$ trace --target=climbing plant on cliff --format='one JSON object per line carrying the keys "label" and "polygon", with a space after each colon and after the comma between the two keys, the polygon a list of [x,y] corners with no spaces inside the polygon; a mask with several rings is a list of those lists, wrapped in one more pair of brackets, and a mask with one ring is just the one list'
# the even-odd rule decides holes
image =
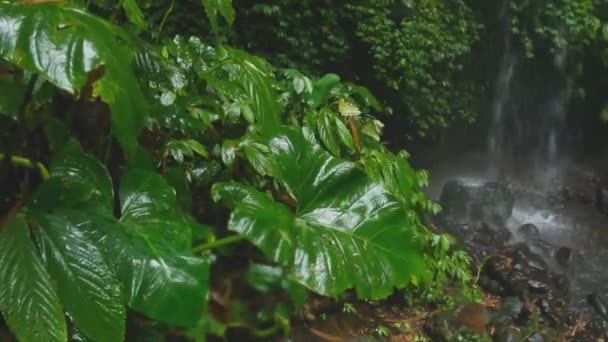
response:
{"label": "climbing plant on cliff", "polygon": [[483,85],[467,82],[467,69],[470,65],[473,46],[479,38],[480,25],[468,1],[454,0],[431,1],[365,0],[346,1],[326,0],[321,6],[315,1],[243,1],[237,9],[246,22],[246,26],[235,25],[246,46],[267,55],[278,63],[299,67],[319,73],[338,71],[346,77],[372,86],[375,91],[382,94],[388,111],[394,113],[401,123],[408,123],[408,133],[412,135],[423,135],[462,120],[469,122],[476,118],[478,108],[476,100]]}

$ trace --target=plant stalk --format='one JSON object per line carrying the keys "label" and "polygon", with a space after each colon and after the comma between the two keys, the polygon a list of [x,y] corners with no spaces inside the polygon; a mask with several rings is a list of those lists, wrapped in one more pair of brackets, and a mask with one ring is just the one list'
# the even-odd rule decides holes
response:
{"label": "plant stalk", "polygon": [[[43,180],[47,180],[50,176],[49,172],[43,164],[39,162],[32,162],[31,160],[24,157],[16,156],[11,156],[11,163],[14,165],[32,169],[34,168],[38,168],[41,176]],[[0,153],[0,161],[5,158],[5,154]]]}
{"label": "plant stalk", "polygon": [[356,151],[359,152],[360,152],[361,149],[359,136],[354,120],[354,118],[352,116],[348,118],[348,121],[351,132],[355,145]]}
{"label": "plant stalk", "polygon": [[204,244],[198,246],[193,248],[193,253],[198,253],[211,249],[239,242],[245,239],[245,237],[241,235],[233,235],[217,240]]}
{"label": "plant stalk", "polygon": [[170,5],[170,6],[165,13],[160,24],[156,39],[157,42],[160,41],[161,34],[162,32],[167,19],[173,10],[175,5],[176,0],[173,0]]}

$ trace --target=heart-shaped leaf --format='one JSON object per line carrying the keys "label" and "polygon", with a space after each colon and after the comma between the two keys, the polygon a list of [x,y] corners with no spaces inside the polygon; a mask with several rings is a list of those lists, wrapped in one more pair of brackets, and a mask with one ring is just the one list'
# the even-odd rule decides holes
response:
{"label": "heart-shaped leaf", "polygon": [[300,131],[283,128],[282,133],[270,140],[269,146],[276,168],[274,176],[282,182],[298,205],[295,213],[282,204],[276,202],[266,194],[248,186],[233,182],[216,184],[213,188],[214,199],[223,199],[233,210],[229,223],[229,228],[245,236],[275,261],[283,265],[303,284],[321,294],[337,296],[347,289],[354,287],[360,297],[378,299],[391,294],[394,287],[405,286],[412,275],[421,273],[423,266],[423,258],[418,244],[413,238],[414,222],[410,220],[402,204],[397,201],[379,184],[375,183],[353,164],[333,157],[318,146],[308,141]]}

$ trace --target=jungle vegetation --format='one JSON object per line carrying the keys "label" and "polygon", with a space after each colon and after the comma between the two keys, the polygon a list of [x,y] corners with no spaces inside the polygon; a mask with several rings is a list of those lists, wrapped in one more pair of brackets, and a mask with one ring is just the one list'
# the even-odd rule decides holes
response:
{"label": "jungle vegetation", "polygon": [[[441,209],[423,194],[430,175],[411,166],[405,143],[422,136],[434,136],[447,126],[477,121],[491,90],[495,65],[487,61],[500,56],[498,8],[503,8],[520,54],[532,65],[552,57],[545,52],[569,48],[568,77],[577,95],[593,97],[600,112],[607,79],[589,81],[590,73],[605,72],[608,61],[608,6],[600,0],[523,1],[401,0],[208,0],[198,1],[154,0],[0,1],[0,310],[7,335],[22,341],[120,341],[133,334],[172,336],[200,341],[240,328],[257,337],[290,335],[290,320],[312,295],[376,301],[394,294],[420,302],[450,305],[456,296],[479,299],[467,256],[448,235],[438,234],[426,219]],[[396,140],[403,141],[399,149],[389,148],[383,138],[384,121],[403,128]],[[458,293],[444,294],[446,286],[458,287]]]}

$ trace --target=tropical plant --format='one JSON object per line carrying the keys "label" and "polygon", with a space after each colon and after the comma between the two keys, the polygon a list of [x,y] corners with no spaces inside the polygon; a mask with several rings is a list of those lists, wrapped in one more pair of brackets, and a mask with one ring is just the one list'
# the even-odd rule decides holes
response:
{"label": "tropical plant", "polygon": [[[280,71],[261,59],[234,48],[208,45],[198,38],[176,37],[160,45],[134,36],[131,25],[126,30],[102,18],[102,14],[114,19],[114,11],[93,15],[81,3],[27,3],[0,3],[0,83],[8,92],[0,94],[0,137],[2,141],[0,182],[7,191],[3,195],[0,237],[0,313],[15,336],[22,341],[62,341],[79,336],[102,341],[124,340],[128,309],[172,327],[186,328],[190,337],[203,340],[207,333],[221,333],[229,326],[247,326],[260,335],[288,330],[288,317],[294,307],[303,303],[307,289],[336,298],[353,288],[361,299],[382,299],[397,289],[422,280],[428,265],[422,251],[429,236],[420,217],[439,209],[422,194],[428,175],[412,170],[404,153],[395,156],[380,143],[382,124],[370,114],[380,105],[368,90],[329,74],[317,80],[292,69]],[[216,272],[221,272],[224,259],[244,258],[248,267],[242,267],[248,286],[262,294],[282,290],[294,301],[273,305],[270,313],[251,318],[231,303],[232,322],[217,322],[206,313],[210,287],[210,265],[214,259]],[[216,28],[218,12],[228,23],[234,20],[229,1],[204,2],[212,26]],[[125,11],[131,23],[140,26],[135,2],[125,1],[113,10]],[[274,324],[269,330],[254,330],[259,324]],[[100,2],[88,4],[96,11],[104,8]]]}

